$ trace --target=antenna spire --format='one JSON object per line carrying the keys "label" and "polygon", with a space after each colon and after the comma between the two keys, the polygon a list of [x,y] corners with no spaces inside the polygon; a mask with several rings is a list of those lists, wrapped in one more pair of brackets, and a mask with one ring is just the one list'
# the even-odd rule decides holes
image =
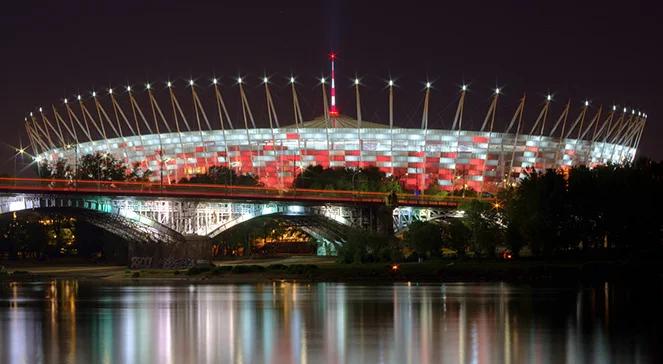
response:
{"label": "antenna spire", "polygon": [[329,54],[329,58],[331,63],[331,103],[329,111],[329,115],[332,119],[338,117],[339,113],[336,106],[336,102],[335,81],[335,63],[336,55],[333,51]]}

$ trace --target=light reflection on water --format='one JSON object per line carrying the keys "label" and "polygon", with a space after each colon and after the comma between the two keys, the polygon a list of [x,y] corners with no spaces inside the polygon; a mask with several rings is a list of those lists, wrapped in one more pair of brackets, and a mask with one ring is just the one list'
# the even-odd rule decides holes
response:
{"label": "light reflection on water", "polygon": [[40,283],[4,283],[0,289],[0,363],[7,363],[271,363],[522,363],[655,362],[660,359],[656,344],[661,332],[661,288],[655,287],[645,295],[640,295],[632,288],[604,284],[581,288],[532,288],[501,283],[465,284],[362,286],[327,283],[304,284],[276,283],[236,285],[111,286],[72,281]]}

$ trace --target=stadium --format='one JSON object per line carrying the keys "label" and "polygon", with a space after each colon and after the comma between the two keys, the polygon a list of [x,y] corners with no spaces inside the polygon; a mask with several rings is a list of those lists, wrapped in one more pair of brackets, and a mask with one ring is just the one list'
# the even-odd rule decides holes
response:
{"label": "stadium", "polygon": [[[269,79],[260,80],[266,112],[257,123],[245,89],[248,80],[240,78],[233,80],[234,86],[222,90],[221,83],[216,77],[208,85],[199,85],[193,80],[187,81],[190,95],[177,97],[173,81],[158,88],[148,83],[136,90],[128,86],[122,89],[110,89],[73,100],[65,99],[51,110],[39,108],[25,119],[25,126],[37,162],[55,163],[61,159],[73,167],[83,154],[109,153],[131,165],[136,163],[152,172],[150,179],[170,185],[195,174],[203,174],[212,166],[224,166],[243,174],[254,174],[265,187],[288,189],[299,172],[310,166],[358,168],[374,166],[399,180],[407,190],[424,190],[435,184],[442,190],[465,188],[488,193],[515,182],[529,170],[562,169],[578,165],[594,166],[609,163],[620,163],[634,159],[646,119],[646,114],[624,106],[591,107],[589,102],[566,103],[553,113],[551,94],[536,102],[536,117],[528,120],[524,113],[526,98],[522,97],[510,116],[499,121],[496,111],[501,95],[500,89],[494,89],[480,127],[472,129],[463,126],[467,85],[460,88],[451,124],[445,130],[428,127],[441,124],[429,119],[431,83],[426,83],[422,96],[421,125],[416,128],[398,126],[394,120],[393,81],[386,83],[388,120],[364,120],[361,114],[360,81],[354,81],[355,116],[341,114],[336,105],[333,55],[331,78],[318,81],[323,104],[317,118],[303,120],[296,81],[292,77],[288,82],[289,122],[283,123],[276,110]],[[232,93],[241,100],[241,118],[232,118],[225,98]]]}

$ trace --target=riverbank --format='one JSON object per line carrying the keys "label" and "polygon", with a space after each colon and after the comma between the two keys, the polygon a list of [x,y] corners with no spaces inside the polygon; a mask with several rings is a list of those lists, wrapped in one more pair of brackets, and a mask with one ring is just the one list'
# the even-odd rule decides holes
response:
{"label": "riverbank", "polygon": [[29,281],[55,279],[102,280],[111,283],[139,282],[152,284],[184,282],[250,283],[280,281],[370,283],[401,282],[466,282],[470,281],[558,282],[634,279],[642,280],[663,278],[663,266],[659,261],[607,260],[586,261],[496,260],[442,260],[414,263],[388,264],[384,263],[338,264],[332,258],[314,257],[289,257],[282,259],[274,259],[219,261],[212,266],[201,266],[183,270],[150,269],[134,270],[115,265],[91,265],[23,264],[6,266],[7,272],[0,279]]}

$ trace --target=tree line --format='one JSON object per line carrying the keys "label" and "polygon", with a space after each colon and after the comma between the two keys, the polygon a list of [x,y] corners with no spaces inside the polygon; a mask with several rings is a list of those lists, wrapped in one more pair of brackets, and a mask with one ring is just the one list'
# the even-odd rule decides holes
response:
{"label": "tree line", "polygon": [[[60,158],[50,163],[43,159],[37,166],[38,175],[42,178],[88,180],[142,182],[148,181],[155,175],[150,169],[141,167],[141,163],[135,162],[129,166],[125,161],[107,153],[95,152],[97,153],[82,155],[73,166],[64,158]],[[237,185],[244,186],[256,186],[260,185],[259,179],[254,174],[238,174],[234,170],[224,166],[210,166],[205,173],[197,174],[180,179],[179,183]]]}
{"label": "tree line", "polygon": [[501,252],[508,252],[512,257],[524,253],[535,257],[574,256],[590,257],[608,253],[623,255],[644,255],[661,252],[663,224],[660,211],[663,201],[663,163],[641,159],[632,164],[598,166],[590,169],[584,166],[541,172],[529,170],[519,184],[501,190],[495,199],[473,199],[459,206],[459,215],[443,217],[435,221],[414,221],[400,238],[383,234],[359,232],[349,234],[348,240],[339,250],[339,260],[343,262],[358,262],[412,260],[438,258],[448,255],[455,256],[494,257]]}

